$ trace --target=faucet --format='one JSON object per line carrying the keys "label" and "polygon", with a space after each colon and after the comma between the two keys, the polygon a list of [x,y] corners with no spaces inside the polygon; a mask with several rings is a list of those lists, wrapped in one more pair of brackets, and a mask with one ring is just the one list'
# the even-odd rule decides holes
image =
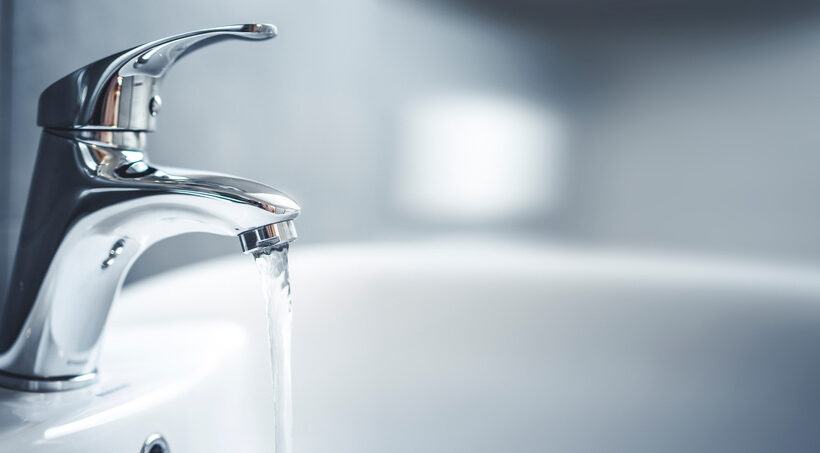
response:
{"label": "faucet", "polygon": [[237,236],[244,253],[286,246],[296,238],[293,221],[299,214],[299,206],[285,194],[260,183],[221,174],[155,167],[145,155],[146,133],[154,130],[161,103],[159,87],[165,72],[181,57],[201,47],[227,39],[264,40],[276,36],[276,27],[265,24],[244,24],[200,30],[161,39],[111,55],[70,73],[44,90],[39,100],[38,123],[43,129],[7,296],[0,304],[0,386],[29,391],[59,391],[79,388],[95,382],[102,333],[112,304],[131,265],[145,249],[160,240],[192,231]]}

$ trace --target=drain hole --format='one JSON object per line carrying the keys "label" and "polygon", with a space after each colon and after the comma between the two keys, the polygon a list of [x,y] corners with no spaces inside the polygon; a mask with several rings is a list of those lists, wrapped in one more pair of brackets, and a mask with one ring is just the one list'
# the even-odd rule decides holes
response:
{"label": "drain hole", "polygon": [[166,441],[161,435],[157,434],[151,434],[145,441],[139,453],[170,453],[170,450]]}

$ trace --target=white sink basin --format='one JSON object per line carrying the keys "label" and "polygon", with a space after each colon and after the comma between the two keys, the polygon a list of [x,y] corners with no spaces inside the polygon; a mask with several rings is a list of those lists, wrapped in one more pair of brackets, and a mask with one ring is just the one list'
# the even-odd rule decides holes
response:
{"label": "white sink basin", "polygon": [[[537,245],[444,240],[435,242],[398,244],[356,244],[314,247],[293,245],[291,263],[294,303],[294,365],[295,443],[297,453],[628,451],[817,451],[820,446],[820,391],[820,271],[691,257],[606,253]],[[190,267],[128,287],[112,311],[101,363],[102,382],[93,388],[57,394],[31,394],[0,390],[0,451],[138,452],[143,440],[152,433],[164,434],[173,452],[272,452],[272,406],[262,293],[251,258],[236,256]]]}

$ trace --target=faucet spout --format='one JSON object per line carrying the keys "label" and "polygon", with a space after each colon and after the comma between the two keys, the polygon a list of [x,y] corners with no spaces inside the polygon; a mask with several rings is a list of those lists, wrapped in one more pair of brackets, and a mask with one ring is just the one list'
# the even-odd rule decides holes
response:
{"label": "faucet spout", "polygon": [[92,383],[96,372],[101,337],[109,310],[131,265],[143,251],[159,240],[189,232],[204,232],[238,237],[243,251],[289,243],[296,238],[293,221],[299,214],[299,206],[286,195],[263,184],[224,175],[154,167],[134,145],[142,142],[142,132],[83,131],[79,132],[45,129],[42,138],[8,295],[0,307],[0,385],[35,391],[62,390]]}

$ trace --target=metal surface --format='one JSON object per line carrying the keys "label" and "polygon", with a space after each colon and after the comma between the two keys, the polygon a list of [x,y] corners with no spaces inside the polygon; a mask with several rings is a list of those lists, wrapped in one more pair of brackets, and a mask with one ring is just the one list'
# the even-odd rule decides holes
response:
{"label": "metal surface", "polygon": [[47,392],[64,391],[78,389],[97,382],[97,372],[92,372],[75,376],[61,376],[41,378],[17,375],[0,371],[0,386],[33,392]]}
{"label": "metal surface", "polygon": [[[109,75],[110,70],[89,72],[92,65],[79,71],[87,75],[79,78],[89,85],[89,94],[75,99],[79,113],[71,129],[47,128],[43,131],[9,290],[0,310],[0,385],[33,391],[62,390],[71,386],[42,384],[55,381],[74,382],[81,376],[91,376],[96,370],[100,339],[110,307],[132,263],[148,247],[162,239],[191,231],[240,236],[243,250],[276,242],[284,244],[296,238],[292,220],[299,214],[299,206],[287,196],[266,185],[225,175],[151,166],[144,153],[145,135],[142,131],[86,130],[99,116],[84,117],[82,112],[95,97],[93,87]],[[119,55],[116,61],[129,56],[126,62],[143,61],[140,74],[158,78],[180,56],[216,36],[250,33],[254,37],[273,37],[273,26],[245,25],[194,32],[150,43]],[[44,121],[61,115],[59,109],[47,112],[49,100],[61,96],[54,88],[64,86],[60,81],[46,90],[41,98],[40,124],[56,125],[69,123]],[[135,70],[131,63],[117,65],[120,76]],[[260,232],[258,244],[247,242],[248,232]],[[126,120],[130,126],[144,120],[133,115]],[[114,129],[124,123],[97,123]],[[98,74],[100,81],[90,78],[89,74]],[[144,114],[150,117],[147,102]]]}
{"label": "metal surface", "polygon": [[43,92],[39,101],[38,124],[47,128],[150,131],[155,129],[155,117],[161,103],[158,96],[160,83],[167,70],[181,57],[204,46],[228,39],[262,40],[276,37],[276,27],[268,24],[244,24],[212,28],[176,35],[141,45],[99,60],[73,72],[54,83]]}
{"label": "metal surface", "polygon": [[139,453],[170,453],[170,449],[167,442],[162,435],[158,434],[151,434],[145,441]]}
{"label": "metal surface", "polygon": [[241,233],[239,237],[242,248],[244,252],[250,252],[255,250],[289,243],[297,237],[294,225],[292,221],[286,221],[260,227]]}

